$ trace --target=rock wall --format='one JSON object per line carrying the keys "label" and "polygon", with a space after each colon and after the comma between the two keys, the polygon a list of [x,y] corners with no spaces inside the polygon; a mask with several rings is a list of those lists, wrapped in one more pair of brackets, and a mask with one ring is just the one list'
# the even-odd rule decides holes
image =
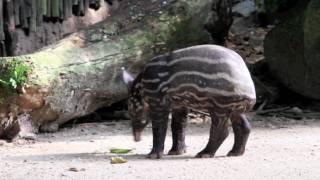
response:
{"label": "rock wall", "polygon": [[3,12],[0,18],[0,56],[14,56],[33,52],[40,48],[52,43],[63,38],[63,37],[80,29],[103,20],[108,16],[109,7],[107,2],[103,0],[61,0],[57,1],[49,0],[0,0],[0,12]]}
{"label": "rock wall", "polygon": [[264,45],[266,57],[271,71],[276,78],[288,88],[306,97],[316,99],[320,99],[320,50],[320,0],[311,0],[309,1],[300,1],[299,4],[286,15],[286,20],[274,28],[266,37]]}

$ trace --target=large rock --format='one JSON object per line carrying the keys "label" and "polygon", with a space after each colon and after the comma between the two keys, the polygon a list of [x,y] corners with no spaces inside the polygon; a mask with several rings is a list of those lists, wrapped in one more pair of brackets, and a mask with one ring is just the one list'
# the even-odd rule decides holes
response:
{"label": "large rock", "polygon": [[286,86],[290,89],[304,96],[315,99],[320,99],[320,22],[320,0],[311,0],[309,1],[301,1],[296,7],[289,12],[286,20],[274,28],[267,36],[264,43],[265,49],[265,55],[268,61],[271,72]]}
{"label": "large rock", "polygon": [[239,3],[232,7],[232,12],[236,14],[240,14],[239,15],[244,17],[248,17],[253,13],[256,11],[256,7],[254,1],[252,0],[246,0],[244,1],[243,1]]}

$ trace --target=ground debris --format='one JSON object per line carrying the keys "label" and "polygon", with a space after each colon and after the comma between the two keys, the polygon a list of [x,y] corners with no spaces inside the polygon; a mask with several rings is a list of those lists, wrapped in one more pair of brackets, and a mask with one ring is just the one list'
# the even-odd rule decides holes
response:
{"label": "ground debris", "polygon": [[118,164],[125,163],[128,161],[122,157],[112,157],[111,160],[111,164]]}
{"label": "ground debris", "polygon": [[71,167],[67,170],[69,171],[78,172],[79,170],[78,169],[74,167]]}
{"label": "ground debris", "polygon": [[263,116],[267,116],[284,117],[294,119],[319,119],[320,117],[320,112],[317,112],[309,110],[304,110],[298,107],[292,107],[286,106],[288,107],[278,107],[266,109],[260,109],[254,112],[255,114]]}
{"label": "ground debris", "polygon": [[79,169],[75,167],[71,167],[67,170],[70,171],[77,172],[81,171],[85,171],[85,168],[83,168]]}

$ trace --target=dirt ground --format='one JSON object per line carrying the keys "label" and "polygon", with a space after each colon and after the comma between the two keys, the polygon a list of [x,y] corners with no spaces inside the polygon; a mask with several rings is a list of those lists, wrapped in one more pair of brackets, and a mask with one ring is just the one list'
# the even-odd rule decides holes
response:
{"label": "dirt ground", "polygon": [[[145,131],[142,141],[137,143],[133,142],[129,121],[124,121],[100,123],[79,124],[61,129],[59,132],[50,134],[40,134],[35,142],[19,140],[11,144],[0,140],[0,179],[5,180],[45,179],[49,180],[54,179],[131,179],[219,179],[225,180],[230,179],[320,179],[320,120],[299,120],[259,117],[255,117],[252,122],[253,130],[248,143],[245,155],[240,157],[225,157],[226,153],[231,149],[233,141],[232,132],[217,152],[215,158],[205,159],[197,159],[193,156],[206,145],[209,132],[209,122],[202,122],[196,121],[188,123],[187,144],[188,148],[186,154],[181,156],[165,156],[160,160],[152,160],[144,158],[151,148],[152,137],[149,128]],[[110,158],[116,156],[108,152],[111,147],[120,148],[132,148],[134,152],[121,156],[129,161],[123,164],[110,164]],[[171,144],[171,133],[169,130],[165,151],[169,151]]]}

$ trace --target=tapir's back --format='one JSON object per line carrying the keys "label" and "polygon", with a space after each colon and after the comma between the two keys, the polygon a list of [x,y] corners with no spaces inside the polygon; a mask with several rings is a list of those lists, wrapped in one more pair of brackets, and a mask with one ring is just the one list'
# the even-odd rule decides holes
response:
{"label": "tapir's back", "polygon": [[256,97],[254,85],[249,72],[243,60],[238,54],[233,51],[223,47],[214,45],[201,45],[175,51],[155,58],[146,66],[142,80],[146,94],[152,95],[157,94],[163,94],[167,95],[174,101],[184,104],[189,104],[194,107],[201,106],[201,104],[216,103],[216,104],[229,103],[246,99],[255,100]]}

